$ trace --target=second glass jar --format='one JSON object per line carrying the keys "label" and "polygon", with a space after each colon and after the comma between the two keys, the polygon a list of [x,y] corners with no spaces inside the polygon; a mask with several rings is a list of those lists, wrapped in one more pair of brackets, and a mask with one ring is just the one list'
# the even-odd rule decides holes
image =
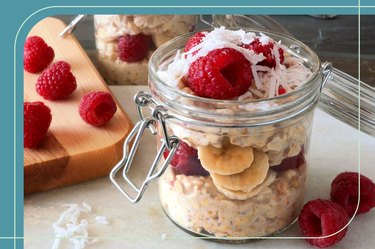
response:
{"label": "second glass jar", "polygon": [[148,61],[153,51],[166,42],[175,37],[186,33],[192,31],[195,27],[198,18],[194,15],[94,15],[95,39],[98,54],[97,58],[98,68],[100,72],[106,80],[108,84],[131,85],[147,85]]}

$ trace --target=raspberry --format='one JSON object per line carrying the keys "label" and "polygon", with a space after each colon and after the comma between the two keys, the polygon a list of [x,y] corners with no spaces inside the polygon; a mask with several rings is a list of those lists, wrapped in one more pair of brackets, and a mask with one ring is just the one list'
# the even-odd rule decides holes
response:
{"label": "raspberry", "polygon": [[150,36],[142,34],[139,34],[135,35],[127,35],[119,37],[118,42],[119,57],[122,61],[129,62],[135,62],[140,61],[146,58],[147,54],[152,42]]}
{"label": "raspberry", "polygon": [[51,111],[49,107],[42,102],[36,101],[38,102],[24,102],[24,148],[34,148],[38,147],[44,139],[47,131],[50,125],[52,118]]}
{"label": "raspberry", "polygon": [[37,93],[45,99],[50,100],[54,100],[66,98],[68,96],[77,88],[76,79],[70,70],[70,65],[63,61],[58,61],[45,70],[43,72],[39,77],[36,84],[36,89]]}
{"label": "raspberry", "polygon": [[54,57],[54,50],[49,46],[45,42],[41,37],[36,36],[32,36],[27,38],[24,45],[24,68],[27,72],[34,73],[39,72],[43,70],[53,61]]}
{"label": "raspberry", "polygon": [[278,91],[278,95],[281,95],[286,93],[286,90],[281,86],[279,86]]}
{"label": "raspberry", "polygon": [[282,161],[279,165],[273,166],[272,167],[273,170],[278,172],[285,171],[291,169],[298,168],[301,164],[305,163],[304,153],[304,149],[303,146],[299,154],[293,157],[288,157],[282,160]]}
{"label": "raspberry", "polygon": [[112,95],[106,92],[102,92],[98,91],[99,92],[92,92],[83,96],[79,105],[79,113],[81,117],[85,122],[94,126],[101,126],[105,124],[111,120],[115,113],[117,109],[116,103],[113,99]]}
{"label": "raspberry", "polygon": [[[193,175],[207,176],[209,174],[202,166],[199,159],[198,158],[198,154],[197,150],[191,147],[187,144],[184,142],[180,140],[180,142],[179,146],[170,163],[171,164],[173,169],[176,174]],[[164,157],[165,159],[169,155],[169,151],[167,149],[164,153]]]}
{"label": "raspberry", "polygon": [[[262,43],[258,40],[260,39],[255,39],[254,41],[249,44],[245,44],[241,46],[243,47],[252,50],[257,54],[258,54],[262,53],[266,58],[258,64],[261,65],[270,67],[274,67],[276,66],[276,62],[275,58],[272,53],[274,45],[274,41],[267,43],[269,44],[262,45]],[[279,48],[280,62],[282,64],[284,60],[284,52],[282,48]]]}
{"label": "raspberry", "polygon": [[187,52],[194,47],[201,43],[205,35],[203,32],[198,32],[193,36],[189,38],[184,48],[184,52]]}
{"label": "raspberry", "polygon": [[217,49],[210,52],[205,56],[197,59],[191,64],[188,71],[187,84],[198,96],[216,99],[232,99],[245,93],[250,87],[253,78],[251,70],[251,64],[241,53],[234,49],[230,48],[224,48],[222,49]]}
{"label": "raspberry", "polygon": [[[336,176],[336,177],[331,184],[331,193],[330,191],[331,200],[341,205],[346,211],[350,217],[353,216],[355,211],[357,207],[358,197],[358,172],[344,172]],[[375,205],[375,184],[368,178],[360,174],[360,201],[358,209],[357,214],[365,213],[371,210]]]}
{"label": "raspberry", "polygon": [[[306,237],[317,237],[328,236],[331,234],[335,233],[344,227],[349,221],[349,217],[343,207],[338,204],[328,200],[316,199],[317,200],[310,201],[304,205],[299,216],[299,224],[302,234]],[[344,237],[347,231],[347,227],[341,231],[337,234],[326,238],[306,239],[307,242],[314,246],[322,248],[334,245]]]}

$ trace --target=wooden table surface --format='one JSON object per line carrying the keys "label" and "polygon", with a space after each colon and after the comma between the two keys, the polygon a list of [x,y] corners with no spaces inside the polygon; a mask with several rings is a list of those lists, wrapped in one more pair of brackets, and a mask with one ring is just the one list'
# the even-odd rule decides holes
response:
{"label": "wooden table surface", "polygon": [[[358,16],[354,15],[339,15],[333,19],[320,19],[305,15],[273,15],[272,18],[283,26],[298,39],[305,43],[316,51],[322,61],[331,61],[335,67],[355,77],[358,77],[358,53],[359,49],[358,42]],[[361,80],[375,88],[375,15],[362,15],[360,20],[361,26],[360,32],[361,34],[360,46],[361,56]],[[92,16],[89,16],[80,22],[74,33],[77,38],[95,63],[95,48],[93,21]],[[66,22],[70,22],[75,17],[67,14],[62,16],[57,16]],[[204,27],[199,23],[198,28]]]}

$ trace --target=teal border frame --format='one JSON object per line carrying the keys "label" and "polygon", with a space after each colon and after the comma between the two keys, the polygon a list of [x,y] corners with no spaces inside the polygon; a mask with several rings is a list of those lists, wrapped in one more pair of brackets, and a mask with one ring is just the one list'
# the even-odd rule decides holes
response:
{"label": "teal border frame", "polygon": [[[13,141],[9,142],[8,146],[14,148],[13,161],[4,164],[15,165],[6,175],[13,176],[13,188],[7,190],[11,192],[10,198],[4,201],[13,204],[11,210],[5,210],[5,220],[8,227],[4,234],[0,234],[0,248],[23,248],[23,149],[22,145],[23,121],[22,111],[23,93],[23,70],[22,59],[23,43],[30,29],[40,20],[48,16],[63,14],[110,14],[124,12],[131,14],[184,14],[188,13],[195,14],[317,14],[321,13],[328,14],[357,14],[360,21],[360,14],[374,14],[375,10],[375,6],[368,5],[364,6],[360,6],[360,0],[357,5],[338,6],[340,5],[320,6],[307,5],[295,6],[254,6],[250,5],[236,6],[174,6],[104,6],[52,6],[39,9],[26,18],[18,29],[14,42],[13,52],[14,56],[11,63],[14,67],[13,77],[15,83],[13,87],[13,95],[9,94],[8,98],[13,98],[13,123],[10,127],[8,136],[13,136]],[[359,61],[360,59],[360,35],[359,37]],[[360,65],[358,65],[359,73],[360,80]],[[14,234],[10,237],[6,234]],[[358,151],[360,154],[360,147]]]}

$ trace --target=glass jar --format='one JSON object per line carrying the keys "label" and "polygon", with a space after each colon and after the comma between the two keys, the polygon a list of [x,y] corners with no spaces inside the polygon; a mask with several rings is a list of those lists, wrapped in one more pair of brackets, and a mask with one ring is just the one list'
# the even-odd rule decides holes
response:
{"label": "glass jar", "polygon": [[[109,84],[134,85],[147,84],[148,61],[153,51],[167,41],[175,37],[193,30],[198,19],[193,15],[94,15],[95,40],[98,53],[97,59],[99,71]],[[132,41],[124,41],[126,36],[133,36]],[[120,44],[129,43],[129,46]]]}
{"label": "glass jar", "polygon": [[[157,72],[166,68],[177,52],[183,48],[187,40],[192,34],[183,35],[162,46],[152,55],[149,65],[149,86],[151,94],[140,92],[135,98],[140,120],[125,142],[124,159],[112,171],[110,176],[112,181],[131,202],[137,202],[141,197],[148,183],[159,176],[159,191],[162,207],[169,218],[180,227],[198,236],[210,236],[224,240],[243,240],[250,237],[268,236],[284,230],[295,221],[304,202],[304,192],[307,168],[309,163],[308,153],[314,109],[318,102],[321,90],[331,71],[331,63],[321,64],[316,54],[307,46],[293,38],[280,34],[261,31],[276,41],[280,41],[289,49],[285,52],[302,59],[305,66],[311,70],[312,74],[302,86],[289,93],[263,100],[218,100],[198,97],[172,87],[160,79]],[[143,184],[138,187],[126,176],[139,143],[139,139],[148,127],[156,135],[158,143],[158,154]],[[131,196],[128,191],[118,183],[115,176],[124,165],[123,174],[126,181],[136,192],[136,196]],[[143,113],[145,106],[150,106],[152,113],[150,117],[145,117]],[[185,149],[183,155],[178,152],[178,147]],[[136,138],[130,150],[130,144],[134,137]]]}

